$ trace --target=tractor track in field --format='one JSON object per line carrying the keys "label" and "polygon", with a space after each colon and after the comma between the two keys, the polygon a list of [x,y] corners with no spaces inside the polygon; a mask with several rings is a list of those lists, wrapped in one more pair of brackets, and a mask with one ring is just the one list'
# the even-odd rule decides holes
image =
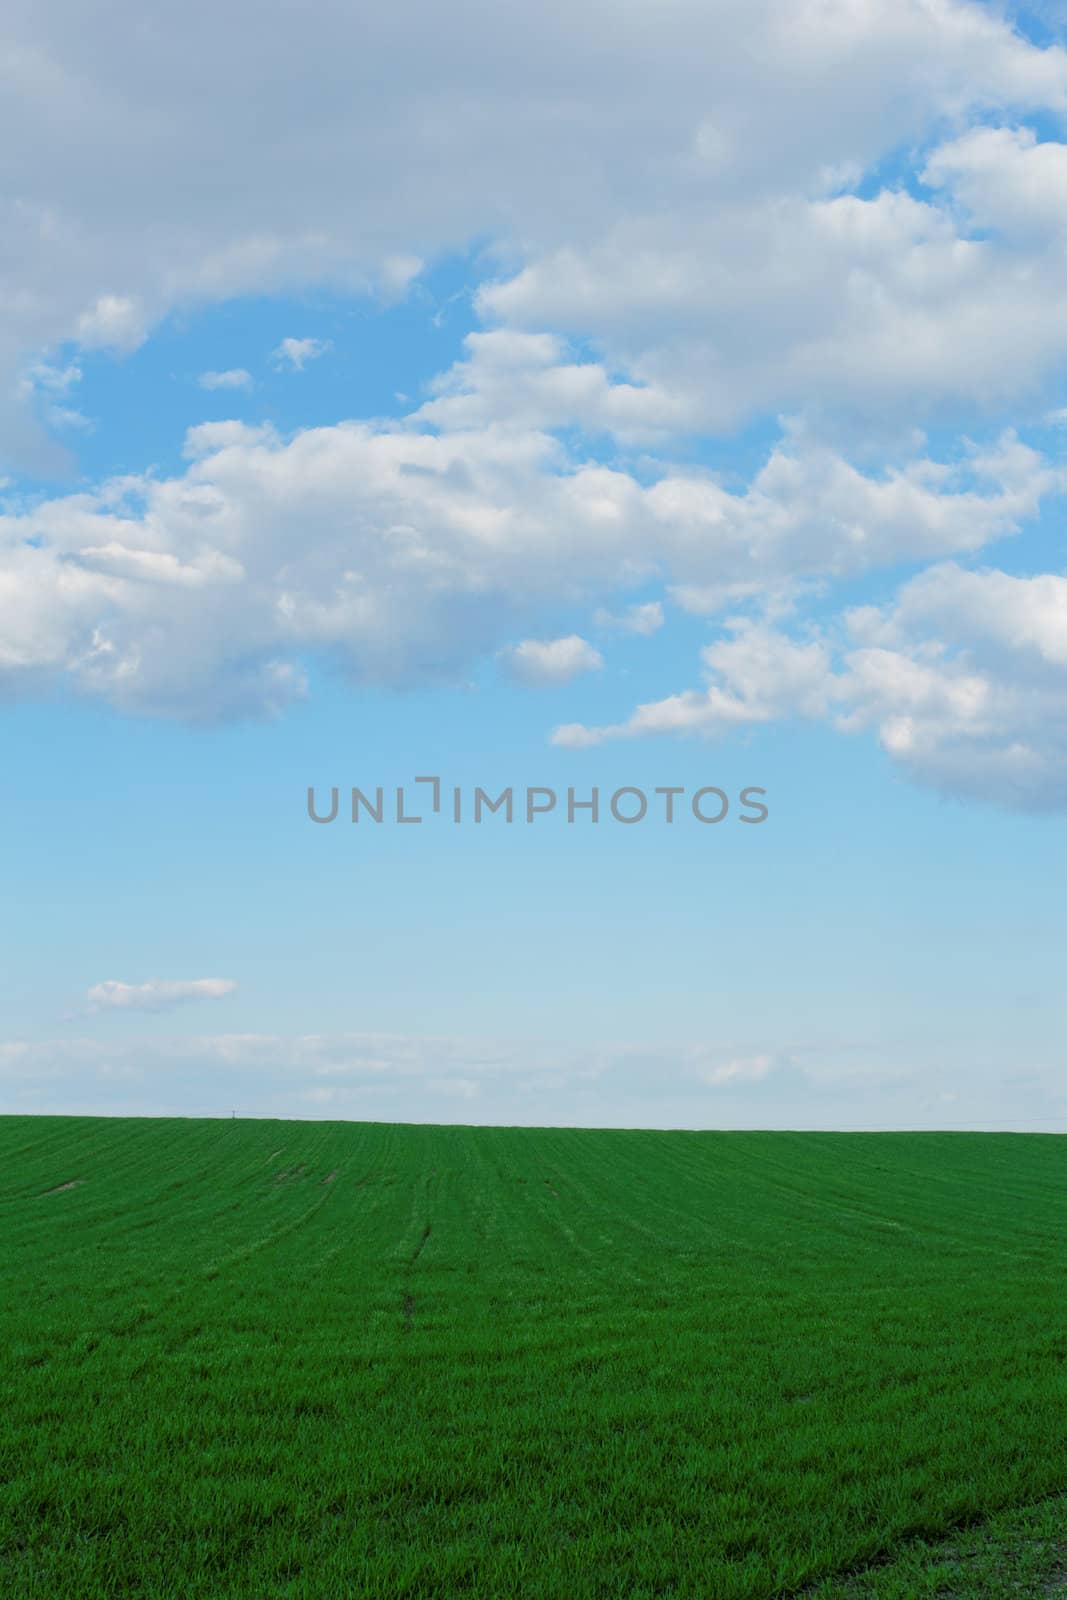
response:
{"label": "tractor track in field", "polygon": [[[871,1578],[896,1564],[910,1550],[925,1547],[939,1563],[955,1565],[965,1586],[960,1592],[960,1596],[974,1594],[973,1577],[966,1569],[977,1567],[981,1555],[960,1546],[994,1527],[997,1521],[1019,1513],[1062,1502],[1067,1528],[1067,1495],[1061,1490],[1018,1505],[999,1508],[984,1516],[974,1516],[947,1523],[941,1534],[905,1536],[873,1559],[838,1569],[814,1583],[776,1591],[772,1600],[810,1600],[829,1581],[835,1585],[842,1600],[869,1600]],[[1045,1600],[1067,1596],[1067,1538],[1048,1544],[1048,1568],[1026,1588],[1008,1572],[995,1593],[1006,1593],[1009,1587],[1024,1599],[1040,1596]],[[953,1587],[938,1587],[939,1600],[956,1600],[957,1590]],[[1018,1547],[1024,1540],[1007,1538],[1001,1542],[1006,1553]]]}
{"label": "tractor track in field", "polygon": [[[411,1331],[414,1320],[415,1302],[410,1290],[406,1290],[403,1297],[402,1309],[403,1319],[403,1327],[405,1332]],[[431,1235],[432,1227],[431,1223],[426,1223],[416,1248],[406,1264],[406,1270],[409,1274],[414,1268]]]}

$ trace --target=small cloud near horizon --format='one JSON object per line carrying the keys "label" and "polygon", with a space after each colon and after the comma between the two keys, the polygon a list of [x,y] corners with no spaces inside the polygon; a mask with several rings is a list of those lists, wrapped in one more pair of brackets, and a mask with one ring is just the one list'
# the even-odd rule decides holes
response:
{"label": "small cloud near horizon", "polygon": [[91,1011],[115,1009],[138,1011],[163,1011],[191,1001],[221,998],[233,993],[237,987],[235,980],[220,978],[202,978],[194,980],[169,980],[151,979],[141,984],[131,984],[116,980],[107,980],[89,987],[87,997]]}
{"label": "small cloud near horizon", "polygon": [[717,1066],[701,1070],[698,1075],[702,1081],[713,1087],[720,1087],[728,1084],[751,1083],[760,1082],[770,1074],[773,1064],[772,1058],[768,1053],[754,1056],[737,1058]]}

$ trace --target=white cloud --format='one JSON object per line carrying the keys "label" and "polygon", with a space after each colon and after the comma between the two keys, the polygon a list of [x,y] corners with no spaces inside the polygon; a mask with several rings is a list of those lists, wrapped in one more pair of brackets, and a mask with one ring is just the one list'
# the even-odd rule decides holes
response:
{"label": "white cloud", "polygon": [[55,394],[65,394],[83,378],[82,370],[76,363],[68,363],[61,368],[43,361],[34,364],[30,369],[29,380],[33,387]]}
{"label": "white cloud", "polygon": [[[1067,304],[1056,238],[971,237],[954,216],[952,194],[921,201],[901,191],[884,190],[872,197],[737,196],[702,214],[630,217],[584,248],[568,244],[479,292],[481,314],[519,329],[548,327],[596,339],[612,366],[626,373],[649,422],[680,430],[729,431],[765,411],[808,411],[845,437],[883,436],[932,416],[965,416],[1030,400],[1067,359]],[[609,416],[622,437],[638,435]]]}
{"label": "white cloud", "polygon": [[831,655],[823,641],[795,642],[764,623],[742,618],[726,622],[731,635],[702,650],[702,657],[710,683],[704,690],[688,690],[661,700],[638,706],[625,723],[593,729],[574,723],[556,728],[551,741],[560,747],[579,748],[599,744],[615,738],[663,734],[719,734],[742,725],[766,722],[789,715],[824,716],[830,708],[836,687],[831,670]]}
{"label": "white cloud", "polygon": [[38,361],[31,364],[18,385],[18,393],[29,401],[38,414],[53,431],[92,432],[94,424],[83,412],[66,402],[72,389],[82,380],[82,369],[74,362],[59,366],[46,361]]}
{"label": "white cloud", "polygon": [[[1003,426],[1016,406],[1056,417],[1050,385],[1067,366],[1067,289],[1062,270],[1067,142],[1037,135],[1067,118],[1067,51],[1035,47],[990,7],[961,0],[637,0],[609,31],[594,0],[525,15],[407,1],[372,16],[327,6],[263,20],[240,2],[223,19],[199,2],[145,30],[110,12],[88,34],[62,0],[46,15],[23,6],[13,21],[0,139],[28,153],[0,198],[7,247],[0,313],[0,431],[12,460],[43,451],[28,414],[60,431],[88,425],[64,397],[79,370],[66,345],[128,352],[171,309],[312,287],[398,300],[445,254],[478,244],[482,322],[415,412],[393,427],[351,420],[285,437],[230,421],[189,430],[184,475],[130,478],[32,505],[10,500],[0,523],[0,689],[33,694],[59,682],[132,711],[201,718],[276,712],[305,691],[307,657],[337,661],[355,680],[395,684],[456,675],[513,639],[558,651],[557,682],[571,670],[546,631],[564,607],[595,606],[603,625],[650,633],[663,621],[662,601],[621,607],[649,584],[690,614],[758,606],[762,621],[729,630],[703,661],[708,680],[607,729],[562,728],[561,744],[651,729],[713,731],[784,714],[876,722],[895,757],[928,774],[948,738],[907,706],[923,673],[958,717],[971,680],[991,685],[968,739],[1018,766],[1055,739],[1024,728],[1020,645],[943,622],[928,640],[897,616],[898,642],[863,646],[783,626],[804,587],[898,565],[964,557],[1022,528],[1064,477]],[[770,414],[784,419],[785,436],[746,485],[669,462],[680,443]],[[930,459],[915,432],[930,419],[1000,439],[953,462]],[[321,339],[287,337],[272,354],[295,372],[329,348]],[[604,464],[554,436],[565,428],[609,446]],[[1057,726],[1055,664],[1044,662],[1044,717]],[[405,96],[391,92],[399,35],[405,37]],[[247,373],[203,373],[204,387],[238,388]],[[640,445],[662,452],[634,467],[627,451]]]}
{"label": "white cloud", "polygon": [[272,358],[276,365],[297,371],[303,370],[307,362],[321,358],[331,349],[331,342],[311,337],[300,339],[288,337],[283,339],[272,353]]}
{"label": "white cloud", "polygon": [[655,384],[636,386],[625,381],[613,381],[601,363],[570,360],[564,342],[554,335],[497,330],[468,334],[463,342],[469,355],[430,384],[438,397],[425,402],[414,414],[416,420],[444,429],[464,429],[504,423],[528,429],[578,425],[590,432],[606,432],[625,442],[660,441],[689,420],[684,401]]}
{"label": "white cloud", "polygon": [[135,348],[143,341],[146,331],[146,316],[134,299],[124,295],[102,294],[78,317],[73,332],[79,343],[86,349],[107,348],[124,351]]}
{"label": "white cloud", "polygon": [[906,582],[890,605],[852,608],[837,627],[797,638],[756,619],[728,621],[728,634],[702,651],[706,685],[637,707],[625,722],[597,728],[574,724],[556,729],[554,743],[573,748],[653,734],[721,735],[733,728],[792,716],[828,722],[845,734],[873,728],[885,752],[917,781],[948,793],[986,800],[1014,809],[1040,811],[1067,809],[1067,579],[1053,573],[1021,578],[995,569],[975,572],[944,562]]}
{"label": "white cloud", "polygon": [[884,749],[916,780],[950,793],[991,800],[1011,808],[1041,811],[1067,809],[1067,578],[1052,573],[1023,578],[993,569],[974,573],[949,562],[922,573],[902,588],[891,606],[859,608],[845,615],[852,647],[844,651],[841,686],[844,708],[837,724],[846,731],[873,726]]}
{"label": "white cloud", "polygon": [[659,630],[664,623],[663,603],[656,601],[632,605],[620,620],[620,626],[629,631],[646,637]]}
{"label": "white cloud", "polygon": [[93,421],[75,408],[50,405],[45,408],[45,414],[53,427],[59,429],[69,429],[81,432],[91,432],[94,428]]}
{"label": "white cloud", "polygon": [[1053,140],[1041,141],[1030,127],[983,127],[975,128],[933,150],[922,173],[924,183],[948,191],[979,228],[995,228],[1001,239],[1019,244],[1040,242],[1047,236],[1061,239],[1067,230],[1067,144]]}
{"label": "white cloud", "polygon": [[590,727],[580,723],[559,724],[552,732],[550,742],[559,748],[578,749],[590,748],[602,743],[613,737],[622,736],[624,729],[624,725],[601,727]]}
{"label": "white cloud", "polygon": [[87,998],[93,1010],[165,1011],[190,1001],[221,998],[233,993],[238,986],[234,980],[215,978],[182,981],[152,979],[139,984],[132,984],[116,980],[109,980],[93,985],[87,992]]}
{"label": "white cloud", "polygon": [[594,622],[600,627],[617,627],[629,632],[648,637],[663,627],[665,619],[662,604],[659,600],[631,605],[620,616],[601,608],[594,613]]}
{"label": "white cloud", "polygon": [[525,640],[502,653],[501,660],[510,676],[523,683],[536,686],[565,684],[584,672],[599,670],[603,665],[603,657],[592,645],[576,634],[552,640]]}
{"label": "white cloud", "polygon": [[739,1084],[760,1082],[767,1078],[771,1072],[773,1064],[772,1056],[766,1054],[756,1056],[735,1058],[719,1065],[706,1067],[700,1070],[698,1076],[706,1083],[714,1087]]}
{"label": "white cloud", "polygon": [[716,1127],[957,1126],[1045,1127],[1067,1113],[1061,1063],[1053,1050],[1020,1073],[1009,1035],[998,1050],[966,1027],[953,1046],[938,1041],[936,1053],[919,1037],[888,1051],[881,1040],[725,1040],[709,1043],[602,1043],[582,1048],[543,1041],[378,1034],[126,1035],[121,1041],[84,1038],[0,1041],[0,1092],[11,1111],[138,1115],[239,1115],[439,1122],[454,1120],[457,1099],[465,1103],[464,1119],[486,1125],[700,1128]]}
{"label": "white cloud", "polygon": [[[120,478],[98,488],[0,513],[0,683],[9,692],[35,692],[60,680],[124,709],[197,719],[272,713],[305,691],[305,654],[328,656],[359,681],[398,684],[457,676],[562,605],[583,604],[660,579],[681,595],[775,593],[805,577],[849,575],[903,560],[956,554],[1017,530],[1061,480],[1058,472],[1011,435],[953,466],[922,458],[887,472],[864,474],[833,452],[800,438],[780,443],[746,489],[727,491],[709,474],[679,467],[647,485],[622,469],[575,461],[548,433],[503,427],[428,435],[408,422],[373,426],[352,422],[281,436],[228,419],[189,430],[185,475]],[[562,652],[567,667],[582,659],[570,644]]]}
{"label": "white cloud", "polygon": [[242,368],[217,371],[208,370],[200,374],[198,381],[201,388],[211,390],[248,388],[253,384],[251,374]]}
{"label": "white cloud", "polygon": [[424,269],[425,264],[420,257],[408,254],[397,254],[386,258],[382,265],[380,273],[380,287],[389,300],[402,299]]}
{"label": "white cloud", "polygon": [[[402,0],[385,16],[327,6],[264,18],[240,0],[223,21],[201,2],[145,30],[116,9],[86,33],[71,0],[47,11],[20,6],[11,21],[0,143],[27,152],[1,195],[7,251],[0,323],[0,370],[10,374],[65,339],[129,349],[169,309],[318,285],[344,292],[403,292],[423,263],[481,240],[496,259],[501,281],[484,302],[495,318],[611,339],[605,360],[663,405],[713,417],[809,392],[815,405],[862,397],[865,373],[881,392],[967,396],[971,379],[998,393],[1045,369],[1062,345],[1063,298],[1051,256],[1020,263],[997,246],[966,248],[953,235],[950,197],[941,221],[898,196],[838,206],[834,191],[901,149],[923,152],[942,130],[1066,109],[1067,54],[1033,46],[988,7],[959,0],[713,0],[637,0],[611,30],[593,0],[534,14]],[[405,94],[394,94],[398,37],[404,37]],[[1043,313],[1048,344],[1034,335]]]}
{"label": "white cloud", "polygon": [[438,1080],[436,1086],[440,1092],[450,1097],[471,1100],[478,1098],[481,1086],[479,1080],[471,1077],[446,1077]]}

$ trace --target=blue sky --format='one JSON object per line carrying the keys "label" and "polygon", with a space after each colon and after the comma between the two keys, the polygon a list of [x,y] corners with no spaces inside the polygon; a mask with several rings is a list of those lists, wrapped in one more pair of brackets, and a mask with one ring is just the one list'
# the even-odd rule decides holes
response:
{"label": "blue sky", "polygon": [[[661,1126],[1064,1127],[1063,878],[1067,797],[1067,582],[1063,561],[1067,56],[1055,11],[1015,17],[957,2],[826,6],[797,43],[795,5],[632,6],[608,51],[592,3],[551,14],[535,39],[524,16],[440,18],[406,0],[420,42],[405,65],[388,17],[269,13],[255,58],[201,9],[129,34],[113,18],[92,41],[28,15],[20,23],[29,151],[6,183],[14,264],[0,341],[0,704],[6,751],[0,798],[9,907],[0,972],[0,1109]],[[346,822],[347,791],[405,786],[432,772],[449,792],[551,786],[561,806],[535,822]],[[678,821],[613,822],[614,790],[684,788]],[[277,128],[260,138],[224,75],[228,62],[249,105],[281,94]],[[731,797],[727,819],[702,827],[685,807],[704,785]],[[82,141],[65,165],[44,123],[74,106]],[[308,821],[307,788],[342,790],[342,818],[325,828]],[[600,822],[563,818],[568,787],[601,795]],[[767,822],[745,826],[735,798],[749,785],[765,790]],[[359,46],[349,82],[337,52]]]}

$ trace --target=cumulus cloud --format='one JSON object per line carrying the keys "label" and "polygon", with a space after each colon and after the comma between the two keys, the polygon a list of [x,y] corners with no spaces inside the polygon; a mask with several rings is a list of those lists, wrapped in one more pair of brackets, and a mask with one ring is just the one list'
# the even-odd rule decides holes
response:
{"label": "cumulus cloud", "polygon": [[272,359],[276,365],[290,370],[301,371],[307,363],[320,358],[330,350],[332,342],[310,337],[300,339],[293,337],[285,337],[272,353]]}
{"label": "cumulus cloud", "polygon": [[250,387],[253,381],[250,373],[241,367],[219,371],[208,370],[200,374],[198,381],[201,388],[211,391],[223,389],[237,389]]}
{"label": "cumulus cloud", "polygon": [[850,575],[904,560],[955,555],[1017,531],[1061,481],[1058,471],[1012,434],[951,464],[922,457],[892,469],[866,474],[824,446],[786,438],[744,489],[727,489],[707,472],[668,467],[651,485],[621,468],[576,460],[548,433],[501,426],[428,434],[411,424],[344,423],[283,436],[231,420],[189,430],[186,473],[172,478],[128,476],[87,491],[0,512],[0,683],[9,692],[36,692],[60,680],[123,709],[197,719],[275,713],[306,691],[305,656],[320,654],[361,682],[399,684],[456,677],[544,614],[660,579],[692,600],[713,585],[725,596],[816,576]]}
{"label": "cumulus cloud", "polygon": [[556,428],[577,425],[591,433],[607,433],[624,442],[656,442],[691,421],[682,395],[671,395],[657,383],[638,385],[613,379],[601,363],[572,359],[563,340],[551,334],[514,332],[502,329],[469,334],[463,341],[469,355],[430,383],[437,397],[426,401],[414,415],[417,420],[444,429],[470,428],[505,422],[524,428]]}
{"label": "cumulus cloud", "polygon": [[116,980],[109,980],[93,985],[86,993],[92,1010],[166,1011],[192,1001],[222,998],[235,992],[237,985],[234,980],[218,978],[204,978],[193,980],[168,980],[152,979],[139,984],[132,984]]}
{"label": "cumulus cloud", "polygon": [[598,670],[603,666],[603,659],[599,651],[577,634],[551,640],[525,640],[502,653],[501,659],[508,674],[519,682],[535,686],[564,684],[582,673]]}
{"label": "cumulus cloud", "polygon": [[829,649],[823,641],[795,642],[771,626],[745,617],[727,621],[729,636],[704,649],[702,658],[710,684],[703,690],[689,690],[638,707],[624,724],[589,729],[577,724],[563,726],[553,733],[554,744],[574,748],[602,743],[610,739],[655,734],[717,734],[740,725],[765,722],[792,714],[819,717],[827,713],[835,689]]}
{"label": "cumulus cloud", "polygon": [[[968,225],[956,215],[954,193],[925,199],[887,188],[870,197],[739,196],[701,213],[628,217],[582,249],[570,243],[480,290],[475,303],[483,316],[515,330],[545,328],[596,339],[610,366],[628,374],[626,418],[608,412],[600,389],[576,392],[565,365],[543,375],[532,395],[543,405],[551,394],[577,422],[610,427],[624,438],[654,437],[655,430],[729,432],[763,412],[807,410],[843,436],[885,436],[932,417],[966,417],[1031,399],[1067,359],[1067,294],[1063,287],[1054,227],[1022,240]],[[532,404],[528,383],[513,402]],[[925,170],[930,179],[941,170],[933,159]]]}
{"label": "cumulus cloud", "polygon": [[1019,245],[1036,244],[1049,237],[1062,239],[1067,227],[1067,144],[1054,140],[1039,141],[1033,128],[982,126],[933,149],[922,171],[923,183],[949,192],[976,227],[995,229],[1001,240]]}
{"label": "cumulus cloud", "polygon": [[[1,196],[7,248],[0,326],[0,373],[67,339],[124,350],[172,307],[318,285],[343,291],[404,292],[424,263],[480,239],[498,261],[483,303],[492,318],[535,332],[581,325],[582,337],[604,338],[607,363],[624,365],[642,406],[723,418],[816,385],[818,401],[862,397],[863,374],[880,390],[937,398],[1022,386],[1062,348],[1063,301],[1052,256],[1022,263],[994,241],[957,236],[951,197],[934,191],[929,207],[892,193],[864,202],[836,194],[898,150],[926,151],[945,128],[1065,112],[1067,52],[1030,43],[989,7],[960,0],[869,0],[863,6],[764,0],[632,4],[609,38],[594,0],[533,14],[400,0],[385,17],[328,6],[264,17],[241,0],[224,21],[200,0],[146,32],[117,9],[86,34],[71,0],[47,11],[18,4],[10,20],[10,82],[0,102],[0,139],[25,153]],[[392,94],[397,37],[405,38],[405,95]],[[1046,343],[1034,333],[1045,294]]]}
{"label": "cumulus cloud", "polygon": [[638,706],[623,723],[598,727],[563,725],[553,734],[556,744],[577,749],[614,739],[667,734],[719,736],[736,727],[795,717],[828,722],[845,734],[872,728],[885,752],[915,780],[946,793],[993,801],[1013,809],[1044,811],[1067,808],[1067,579],[1052,573],[1023,578],[995,569],[972,571],[943,562],[909,580],[889,605],[856,607],[846,612],[840,625],[798,637],[754,618],[729,619],[726,635],[702,651],[706,685]]}
{"label": "cumulus cloud", "polygon": [[1067,808],[1067,578],[1054,574],[1018,576],[994,569],[971,571],[946,562],[917,575],[888,606],[856,608],[845,615],[852,648],[843,651],[842,698],[845,708],[836,723],[845,731],[874,726],[884,749],[916,779],[946,792],[994,800],[1013,808],[1042,811]]}
{"label": "cumulus cloud", "polygon": [[[275,714],[305,692],[309,659],[329,660],[357,681],[398,684],[452,676],[529,634],[504,660],[567,643],[543,637],[563,608],[588,605],[601,626],[654,632],[664,603],[625,604],[650,585],[691,615],[760,610],[708,649],[705,686],[641,708],[617,727],[560,729],[562,744],[655,730],[711,732],[787,714],[871,724],[910,771],[934,773],[922,718],[906,707],[923,671],[959,711],[963,680],[989,680],[998,716],[972,720],[971,752],[1049,771],[1059,689],[1042,679],[1047,737],[1023,724],[1020,647],[944,622],[930,639],[882,606],[896,642],[860,645],[840,622],[821,633],[783,624],[804,586],[969,556],[1025,527],[1063,475],[1008,427],[1014,407],[1046,415],[1067,362],[1067,290],[1062,270],[1067,50],[1034,45],[992,8],[965,0],[637,1],[608,33],[594,0],[530,16],[409,0],[373,16],[328,6],[264,19],[239,3],[223,21],[200,0],[146,31],[109,12],[87,34],[66,0],[55,9],[15,6],[9,92],[0,97],[0,137],[27,154],[0,196],[7,245],[0,311],[0,436],[12,461],[44,449],[28,418],[69,434],[86,420],[66,399],[79,346],[122,355],[172,309],[313,287],[397,300],[445,254],[479,244],[478,331],[396,425],[351,420],[286,436],[230,421],[189,430],[184,474],[132,476],[31,504],[6,495],[0,523],[0,690],[13,695],[64,685],[127,710],[191,718]],[[783,419],[783,436],[747,481],[681,465],[694,438],[771,416]],[[299,372],[329,348],[322,339],[286,337],[272,354],[278,367]],[[928,454],[918,429],[936,423],[998,442]],[[403,102],[388,90],[400,34],[406,40]],[[204,387],[239,388],[249,376],[236,368],[201,375]]]}

